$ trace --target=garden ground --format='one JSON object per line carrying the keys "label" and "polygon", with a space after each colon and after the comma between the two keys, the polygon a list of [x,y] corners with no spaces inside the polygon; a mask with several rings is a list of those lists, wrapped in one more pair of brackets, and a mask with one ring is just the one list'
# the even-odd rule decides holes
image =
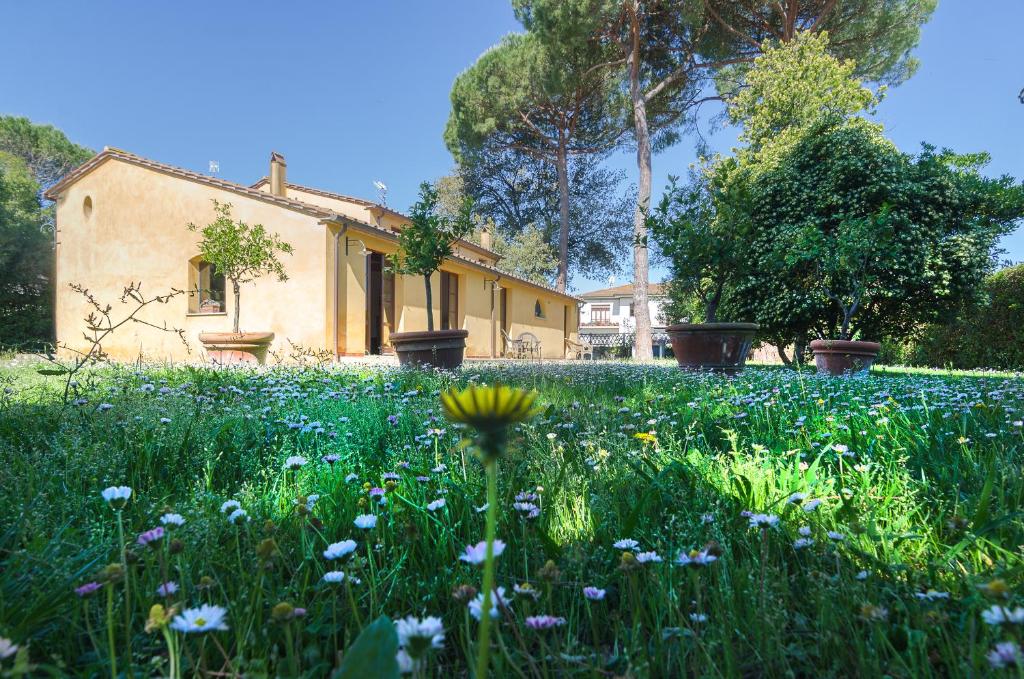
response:
{"label": "garden ground", "polygon": [[[667,365],[474,363],[454,375],[370,367],[216,370],[199,367],[111,367],[80,374],[64,405],[60,378],[39,376],[32,365],[4,369],[0,429],[0,635],[18,646],[33,675],[111,676],[111,670],[136,675],[243,673],[247,676],[322,676],[335,667],[360,630],[377,617],[438,616],[444,628],[443,646],[427,651],[416,671],[428,676],[468,675],[475,652],[481,567],[459,557],[483,538],[484,476],[471,448],[460,445],[463,432],[442,418],[438,393],[455,385],[501,382],[538,391],[542,413],[517,429],[499,467],[498,582],[505,604],[498,612],[492,668],[497,676],[939,676],[984,674],[1020,661],[1022,541],[1024,379],[895,373],[848,381],[755,366],[736,378],[683,373]],[[225,609],[223,626],[212,620],[167,626],[151,609],[156,603],[181,610],[207,604]],[[133,489],[122,511],[100,493],[116,485]]]}

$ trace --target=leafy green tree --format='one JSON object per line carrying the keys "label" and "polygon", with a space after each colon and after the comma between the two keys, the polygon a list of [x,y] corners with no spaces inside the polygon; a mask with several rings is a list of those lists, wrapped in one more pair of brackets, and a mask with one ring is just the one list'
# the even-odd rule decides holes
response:
{"label": "leafy green tree", "polygon": [[849,59],[843,60],[829,53],[829,35],[825,32],[802,32],[788,42],[765,41],[763,54],[757,57],[746,74],[744,87],[727,100],[730,121],[743,126],[739,138],[751,152],[767,152],[784,148],[802,135],[808,126],[820,124],[823,117],[836,123],[861,112],[873,113],[885,90],[884,85],[877,93],[864,85],[856,73],[856,63]]}
{"label": "leafy green tree", "polygon": [[62,132],[50,126],[36,125],[24,117],[0,116],[0,325],[0,343],[21,346],[37,345],[53,339],[52,305],[53,247],[53,207],[42,200],[42,192],[68,171],[90,157],[91,151],[69,141]]}
{"label": "leafy green tree", "polygon": [[607,118],[621,116],[621,99],[614,85],[614,78],[603,65],[609,58],[607,46],[573,30],[562,30],[556,40],[542,41],[534,34],[511,34],[481,56],[474,65],[456,79],[451,92],[452,111],[445,131],[446,145],[460,163],[473,162],[473,153],[487,147],[524,154],[551,164],[555,170],[558,195],[559,232],[558,239],[559,264],[555,287],[564,291],[568,282],[570,227],[570,191],[569,158],[576,155],[600,153],[610,148],[622,132],[622,127],[606,125]]}
{"label": "leafy green tree", "polygon": [[277,235],[269,233],[262,224],[251,225],[231,217],[231,205],[214,200],[215,220],[202,228],[190,222],[188,230],[201,233],[202,239],[198,246],[202,258],[215,266],[217,271],[231,282],[234,298],[233,332],[240,333],[240,287],[265,275],[272,275],[282,282],[288,279],[283,263],[279,260],[279,254],[291,254],[294,248]]}
{"label": "leafy green tree", "polygon": [[68,172],[90,158],[94,152],[87,148],[71,142],[62,131],[52,126],[34,124],[26,117],[0,116],[0,150],[22,159],[30,170],[41,190],[47,189]]}
{"label": "leafy green tree", "polygon": [[490,249],[500,256],[499,269],[543,285],[551,285],[558,268],[558,260],[556,252],[549,242],[546,233],[535,224],[529,223],[506,236],[489,214],[481,213],[479,204],[465,193],[462,175],[457,172],[440,178],[433,184],[438,196],[437,211],[441,217],[453,220],[459,219],[467,199],[473,201],[473,231],[465,237],[474,243],[482,244],[482,235],[485,230],[490,234]]}
{"label": "leafy green tree", "polygon": [[533,282],[544,285],[550,285],[557,271],[558,265],[558,256],[548,241],[544,232],[535,225],[528,225],[525,229],[515,234],[507,241],[499,232],[493,242],[493,250],[501,255],[500,268]]}
{"label": "leafy green tree", "polygon": [[668,315],[676,321],[698,309],[708,324],[718,321],[718,310],[729,284],[734,283],[745,273],[747,239],[749,228],[748,202],[742,183],[729,181],[729,173],[737,171],[735,159],[718,159],[690,172],[689,182],[682,186],[674,176],[660,203],[648,220],[654,237],[661,251],[670,261],[671,281],[668,287],[669,307]]}
{"label": "leafy green tree", "polygon": [[990,179],[981,175],[986,156],[961,156],[927,147],[916,157],[902,153],[882,135],[879,127],[857,117],[835,125],[827,122],[811,127],[774,165],[754,175],[750,186],[753,230],[749,241],[747,271],[731,298],[738,312],[761,323],[767,335],[784,344],[796,338],[798,345],[813,337],[857,336],[870,339],[907,337],[922,323],[931,322],[954,311],[976,294],[985,275],[994,265],[997,240],[1014,228],[1024,214],[1024,188],[1008,177]]}
{"label": "leafy green tree", "polygon": [[[557,251],[560,227],[558,216],[559,193],[554,169],[550,163],[506,150],[475,154],[472,162],[459,165],[453,174],[440,178],[436,184],[442,211],[453,216],[457,214],[464,196],[469,196],[474,202],[474,219],[480,224],[489,223],[495,249],[503,255],[501,267],[511,272],[550,285],[554,283],[558,266]],[[628,189],[623,188],[624,172],[603,168],[595,156],[580,155],[569,160],[570,220],[568,251],[569,272],[596,279],[621,270],[631,227],[629,219],[632,200]],[[549,266],[550,252],[555,252],[554,269]],[[550,270],[541,280],[537,277]]]}
{"label": "leafy green tree", "polygon": [[52,274],[53,262],[52,239],[48,232],[38,198],[38,186],[27,166],[21,159],[0,151],[0,344],[7,346],[37,345],[52,338]]}
{"label": "leafy green tree", "polygon": [[437,190],[428,181],[420,184],[419,200],[409,209],[410,223],[398,233],[398,252],[389,257],[393,269],[399,274],[423,276],[425,288],[428,331],[434,331],[432,308],[432,292],[431,277],[440,267],[445,259],[451,256],[454,244],[471,233],[474,226],[472,215],[472,200],[465,199],[457,216],[444,215],[439,208],[439,198]]}

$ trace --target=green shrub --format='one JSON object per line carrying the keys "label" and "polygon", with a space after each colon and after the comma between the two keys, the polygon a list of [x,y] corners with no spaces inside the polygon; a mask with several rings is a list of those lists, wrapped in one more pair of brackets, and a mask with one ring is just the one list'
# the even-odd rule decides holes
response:
{"label": "green shrub", "polygon": [[987,277],[984,284],[984,298],[982,302],[967,307],[949,323],[926,325],[915,339],[904,342],[886,342],[881,359],[882,363],[967,369],[981,368],[1024,369],[1024,264],[1018,264],[1001,270]]}

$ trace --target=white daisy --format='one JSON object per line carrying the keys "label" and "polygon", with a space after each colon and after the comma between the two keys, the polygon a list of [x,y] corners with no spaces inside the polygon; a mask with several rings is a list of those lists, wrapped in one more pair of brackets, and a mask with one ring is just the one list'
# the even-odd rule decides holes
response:
{"label": "white daisy", "polygon": [[336,543],[331,543],[323,553],[324,558],[328,560],[335,560],[343,557],[355,551],[357,545],[354,540],[347,540]]}
{"label": "white daisy", "polygon": [[[459,556],[459,560],[476,565],[483,563],[486,558],[486,542],[482,541],[473,546],[467,546],[464,553]],[[505,548],[505,544],[502,540],[494,539],[492,551],[495,558],[501,555]]]}
{"label": "white daisy", "polygon": [[224,619],[227,612],[225,608],[204,604],[198,608],[187,609],[175,617],[170,625],[172,629],[185,633],[198,633],[217,630],[222,631],[229,629]]}

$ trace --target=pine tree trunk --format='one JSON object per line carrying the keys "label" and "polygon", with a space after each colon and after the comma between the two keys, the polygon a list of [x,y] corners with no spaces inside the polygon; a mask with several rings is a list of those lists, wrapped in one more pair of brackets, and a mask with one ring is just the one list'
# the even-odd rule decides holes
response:
{"label": "pine tree trunk", "polygon": [[565,292],[567,284],[569,217],[569,197],[568,174],[566,144],[564,138],[560,135],[558,152],[556,162],[560,209],[559,256],[558,271],[556,283],[556,289],[561,292]]}
{"label": "pine tree trunk", "polygon": [[432,296],[431,275],[428,274],[424,276],[426,300],[427,326],[428,331],[434,331],[434,325],[432,313]]}
{"label": "pine tree trunk", "polygon": [[233,330],[236,334],[240,332],[240,286],[237,280],[232,280],[232,284],[234,300],[234,311]]}
{"label": "pine tree trunk", "polygon": [[637,360],[651,359],[653,355],[651,321],[648,304],[649,262],[646,221],[651,197],[652,173],[652,155],[645,100],[640,87],[639,62],[640,58],[639,25],[634,8],[632,15],[632,44],[627,60],[630,82],[630,95],[632,100],[637,148],[637,163],[639,174],[637,202],[634,218],[633,243],[633,303],[635,323],[634,356]]}

